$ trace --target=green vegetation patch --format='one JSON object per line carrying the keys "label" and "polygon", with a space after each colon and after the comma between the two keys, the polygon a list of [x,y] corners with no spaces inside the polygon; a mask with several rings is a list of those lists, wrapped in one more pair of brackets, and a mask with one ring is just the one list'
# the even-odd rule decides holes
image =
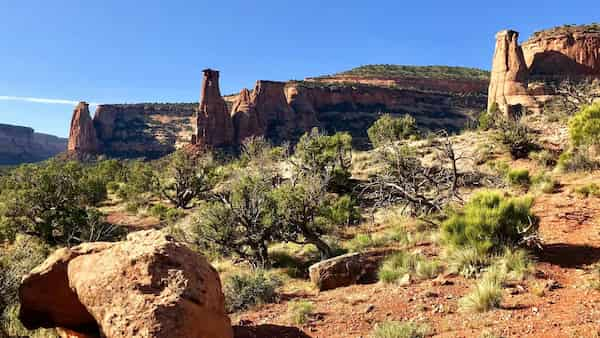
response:
{"label": "green vegetation patch", "polygon": [[376,64],[374,65],[365,65],[351,69],[351,70],[335,74],[335,76],[349,76],[372,77],[395,77],[443,79],[485,80],[488,80],[490,75],[489,71],[474,68],[447,66],[436,66],[438,65],[428,66],[396,65],[390,64]]}

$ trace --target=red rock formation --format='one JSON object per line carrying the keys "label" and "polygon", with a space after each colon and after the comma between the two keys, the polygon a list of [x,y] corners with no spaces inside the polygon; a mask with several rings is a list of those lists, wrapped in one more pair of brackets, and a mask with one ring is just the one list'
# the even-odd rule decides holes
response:
{"label": "red rock formation", "polygon": [[99,139],[103,147],[102,151],[108,155],[124,157],[140,157],[155,158],[170,153],[188,143],[194,133],[195,117],[198,104],[170,103],[157,104],[153,103],[140,104],[107,104],[98,106],[94,116],[94,124]]}
{"label": "red rock formation", "polygon": [[255,104],[252,100],[250,91],[244,87],[234,102],[231,113],[234,129],[234,139],[236,144],[241,144],[244,139],[253,136],[263,136],[265,132],[265,122],[264,122],[256,109]]}
{"label": "red rock formation", "polygon": [[130,233],[125,241],[113,243],[89,243],[71,248],[60,249],[23,279],[19,290],[20,306],[19,318],[27,328],[34,329],[41,327],[64,327],[71,336],[80,337],[77,333],[101,332],[102,337],[113,338],[137,337],[176,338],[192,337],[203,338],[231,338],[233,334],[230,320],[226,313],[219,274],[206,259],[157,230]]}
{"label": "red rock formation", "polygon": [[[555,92],[552,86],[560,86],[562,81],[569,79],[573,80],[595,78],[600,78],[600,26],[594,25],[586,26],[567,26],[554,28],[536,33],[520,47],[518,43],[518,33],[513,31],[502,31],[497,34],[496,50],[494,55],[490,85],[488,95],[488,109],[492,107],[492,103],[497,103],[499,109],[505,113],[523,108],[533,111],[542,111],[545,102],[553,99]],[[547,86],[548,80],[553,85]]]}
{"label": "red rock formation", "polygon": [[532,76],[541,75],[559,76],[572,75],[570,76],[600,75],[600,27],[590,26],[577,26],[573,27],[560,27],[536,33],[525,42],[522,45],[525,60]]}
{"label": "red rock formation", "polygon": [[289,83],[285,88],[285,96],[288,104],[294,111],[297,128],[301,130],[307,131],[315,127],[319,126],[318,113],[314,105],[313,99],[308,91],[299,88],[291,83]]}
{"label": "red rock formation", "polygon": [[89,105],[85,102],[80,102],[76,107],[74,111],[71,123],[68,145],[68,151],[75,153],[97,153],[100,149],[99,144],[95,128],[89,112]]}
{"label": "red rock formation", "polygon": [[201,97],[197,119],[197,137],[196,139],[199,144],[211,146],[221,146],[233,144],[233,127],[230,114],[225,101],[221,95],[219,87],[219,72],[215,70],[206,69],[202,71],[204,75],[201,92]]}
{"label": "red rock formation", "polygon": [[488,97],[488,106],[490,109],[495,102],[501,110],[506,111],[508,105],[515,105],[517,104],[530,105],[530,99],[528,95],[527,88],[528,70],[524,58],[522,50],[518,42],[518,32],[507,30],[499,32],[496,36],[496,45],[493,60],[491,76]]}

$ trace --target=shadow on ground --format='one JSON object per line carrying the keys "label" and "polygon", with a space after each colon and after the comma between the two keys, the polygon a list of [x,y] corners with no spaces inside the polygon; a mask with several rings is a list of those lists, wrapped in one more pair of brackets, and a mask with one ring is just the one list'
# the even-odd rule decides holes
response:
{"label": "shadow on ground", "polygon": [[538,259],[540,262],[544,262],[559,266],[563,268],[580,268],[587,265],[593,264],[600,261],[600,248],[591,246],[567,244],[563,243],[558,243],[544,246],[544,250],[538,254]]}
{"label": "shadow on ground", "polygon": [[263,338],[267,337],[271,338],[312,338],[303,332],[299,329],[295,327],[291,327],[265,324],[266,325],[248,326],[234,326],[234,338]]}

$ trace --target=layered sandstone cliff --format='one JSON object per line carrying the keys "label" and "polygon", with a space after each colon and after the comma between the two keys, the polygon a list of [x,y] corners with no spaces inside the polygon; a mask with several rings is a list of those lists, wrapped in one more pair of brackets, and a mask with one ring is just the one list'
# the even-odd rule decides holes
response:
{"label": "layered sandstone cliff", "polygon": [[45,134],[35,133],[32,128],[4,124],[0,124],[0,165],[11,165],[23,163],[35,162],[45,160],[67,150],[67,139]]}
{"label": "layered sandstone cliff", "polygon": [[357,144],[367,143],[366,129],[383,113],[402,114],[412,114],[422,126],[432,129],[442,129],[457,130],[463,127],[471,117],[485,107],[486,97],[480,91],[463,93],[435,92],[404,88],[384,87],[362,84],[335,84],[316,81],[292,81],[288,82],[258,81],[253,91],[244,89],[233,103],[232,114],[235,133],[234,143],[240,143],[247,136],[265,136],[275,142],[294,139],[314,127],[319,127],[329,132],[348,131],[353,135]]}
{"label": "layered sandstone cliff", "polygon": [[69,144],[69,152],[79,154],[104,154],[120,157],[142,157],[153,158],[165,155],[190,142],[194,133],[197,104],[191,103],[143,103],[139,104],[112,104],[98,105],[92,120],[89,116],[87,105],[80,104],[74,111],[70,133]]}
{"label": "layered sandstone cliff", "polygon": [[591,75],[600,76],[600,25],[587,25],[583,26],[569,26],[559,27],[536,33],[526,41],[522,45],[524,55],[527,66],[531,75],[568,76],[574,76]]}
{"label": "layered sandstone cliff", "polygon": [[[457,80],[457,86],[441,85],[435,88],[430,82],[426,90],[411,85],[401,86],[382,86],[367,82],[337,83],[321,80],[283,82],[259,80],[252,90],[244,89],[237,95],[221,97],[218,70],[205,69],[199,104],[142,104],[98,105],[93,119],[89,119],[86,106],[76,108],[73,117],[69,149],[75,152],[96,153],[122,157],[156,157],[161,156],[191,142],[210,147],[237,146],[250,136],[264,136],[276,143],[295,140],[313,127],[318,127],[329,132],[348,131],[354,136],[356,145],[367,144],[367,128],[383,113],[399,114],[412,114],[424,128],[456,130],[461,128],[476,114],[486,107],[486,97],[479,79],[475,79],[473,84],[465,86],[466,79]],[[447,85],[452,83],[452,79],[443,79]]]}
{"label": "layered sandstone cliff", "polygon": [[508,30],[499,32],[496,36],[496,46],[492,66],[492,72],[488,95],[488,110],[496,105],[504,113],[525,109],[538,112],[543,111],[544,105],[556,95],[556,88],[560,87],[562,81],[586,81],[600,78],[600,25],[587,25],[585,26],[563,26],[544,31],[538,32],[521,45],[518,41],[518,32]]}

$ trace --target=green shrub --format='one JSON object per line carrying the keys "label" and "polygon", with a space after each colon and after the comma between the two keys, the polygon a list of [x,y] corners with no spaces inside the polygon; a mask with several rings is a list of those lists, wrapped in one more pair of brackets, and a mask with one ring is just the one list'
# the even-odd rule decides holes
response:
{"label": "green shrub", "polygon": [[591,183],[574,189],[574,192],[586,198],[592,196],[596,197],[600,196],[600,187],[594,183]]}
{"label": "green shrub", "polygon": [[459,309],[464,312],[484,312],[499,307],[503,298],[501,285],[494,280],[489,278],[484,278],[477,283],[472,291],[459,300]]}
{"label": "green shrub", "polygon": [[120,187],[120,184],[117,182],[112,181],[107,184],[107,190],[114,193],[119,191]]}
{"label": "green shrub", "polygon": [[580,149],[575,149],[562,153],[559,157],[557,167],[559,171],[564,172],[591,171],[600,168],[600,163],[590,158],[588,154],[584,151]]}
{"label": "green shrub", "polygon": [[453,215],[442,224],[441,233],[443,241],[449,245],[457,247],[469,247],[474,248],[481,253],[486,253],[499,250],[508,245],[517,245],[525,237],[537,233],[537,218],[530,212],[534,200],[529,197],[514,198],[503,196],[500,192],[492,191],[482,191],[475,194],[465,206],[462,211]]}
{"label": "green shrub", "polygon": [[487,162],[488,167],[493,171],[500,176],[506,176],[510,170],[510,166],[507,161],[499,160],[494,160],[496,161],[491,161]]}
{"label": "green shrub", "polygon": [[559,186],[559,182],[551,177],[547,174],[543,173],[539,173],[531,178],[531,181],[535,189],[543,192],[548,194],[556,192],[556,191]]}
{"label": "green shrub", "polygon": [[224,293],[226,302],[226,306],[229,312],[235,312],[247,309],[256,305],[270,303],[277,300],[277,296],[276,289],[282,285],[282,281],[274,276],[270,276],[262,270],[258,270],[248,273],[235,274],[230,276],[225,280]]}
{"label": "green shrub", "polygon": [[169,209],[168,207],[164,205],[159,203],[152,206],[149,210],[150,215],[151,215],[162,220],[166,217],[166,214]]}
{"label": "green shrub", "polygon": [[390,242],[386,237],[381,235],[365,234],[357,234],[354,238],[347,243],[347,247],[350,252],[361,252],[371,248],[381,247],[386,245]]}
{"label": "green shrub", "polygon": [[484,111],[479,115],[478,120],[478,129],[483,130],[487,130],[491,129],[495,127],[495,114],[497,113],[493,112]]}
{"label": "green shrub", "polygon": [[377,324],[371,334],[371,337],[376,338],[423,338],[427,336],[430,330],[428,326],[424,324],[418,324],[414,322],[403,322],[390,321]]}
{"label": "green shrub", "polygon": [[324,211],[325,216],[329,219],[330,222],[336,225],[349,225],[356,224],[360,221],[361,215],[360,210],[356,201],[350,195],[345,195],[338,198],[329,206]]}
{"label": "green shrub", "polygon": [[536,161],[539,165],[546,167],[551,167],[555,165],[557,161],[556,158],[550,151],[546,150],[542,150],[538,152],[531,152],[528,157],[532,160]]}
{"label": "green shrub", "polygon": [[301,325],[306,323],[314,312],[314,304],[310,302],[306,301],[292,301],[288,303],[288,314],[292,323],[297,325]]}
{"label": "green shrub", "polygon": [[526,169],[512,169],[514,170],[510,170],[507,174],[507,179],[508,183],[514,186],[528,187],[531,183],[529,171]]}
{"label": "green shrub", "polygon": [[392,283],[397,281],[406,275],[420,279],[428,279],[435,278],[441,270],[441,267],[438,262],[431,260],[427,260],[427,258],[421,254],[416,254],[403,252],[399,252],[386,259],[381,266],[378,272],[378,279],[386,283]]}
{"label": "green shrub", "polygon": [[527,157],[530,151],[534,150],[536,146],[533,142],[533,140],[527,127],[518,121],[505,120],[500,125],[500,139],[503,144],[506,145],[513,159],[518,159]]}
{"label": "green shrub", "polygon": [[149,213],[160,220],[165,222],[168,224],[174,224],[180,219],[185,216],[185,212],[183,210],[176,208],[171,208],[159,203],[154,205],[149,209]]}
{"label": "green shrub", "polygon": [[412,116],[406,115],[400,118],[394,118],[389,114],[385,114],[379,118],[367,131],[371,143],[376,147],[392,142],[406,139],[417,134],[416,121]]}
{"label": "green shrub", "polygon": [[577,113],[570,119],[568,124],[569,134],[572,142],[575,147],[584,146],[597,145],[600,141],[600,103],[596,103],[584,107],[581,111]]}
{"label": "green shrub", "polygon": [[174,208],[169,208],[166,213],[165,218],[166,222],[169,224],[173,224],[184,217],[186,215],[184,211],[180,209]]}

